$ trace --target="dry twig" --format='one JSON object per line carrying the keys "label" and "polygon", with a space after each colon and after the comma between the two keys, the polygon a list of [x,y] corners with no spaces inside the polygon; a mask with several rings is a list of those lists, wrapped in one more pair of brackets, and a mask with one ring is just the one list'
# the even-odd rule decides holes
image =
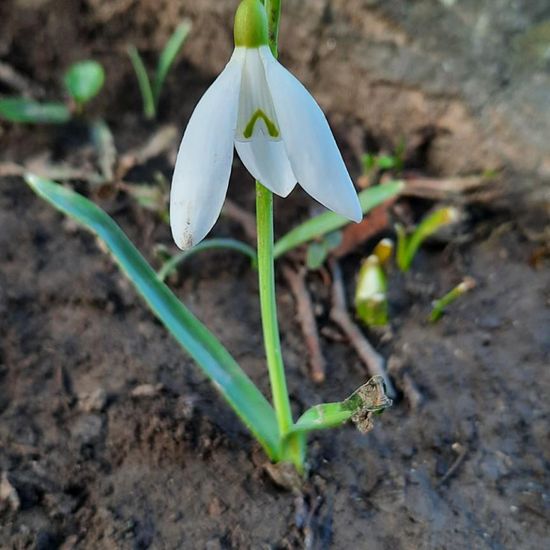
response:
{"label": "dry twig", "polygon": [[405,364],[403,360],[396,355],[392,355],[389,359],[387,365],[388,372],[397,380],[401,382],[397,384],[399,385],[412,410],[416,410],[421,405],[424,400],[424,398],[412,376],[405,369]]}
{"label": "dry twig", "polygon": [[406,186],[400,195],[424,198],[439,201],[452,199],[459,200],[463,202],[481,202],[492,199],[498,196],[501,192],[497,186],[493,185],[494,181],[490,178],[483,175],[474,176],[439,178],[417,177],[405,177]]}
{"label": "dry twig", "polygon": [[370,343],[350,317],[347,306],[344,287],[343,278],[339,264],[334,260],[330,261],[333,281],[332,292],[332,308],[330,314],[331,319],[335,322],[346,335],[359,356],[367,368],[370,376],[382,376],[386,384],[387,393],[389,397],[394,398],[396,394],[393,386],[386,372],[383,357],[377,353]]}
{"label": "dry twig", "polygon": [[310,372],[312,380],[316,383],[320,383],[324,382],[326,374],[326,362],[322,352],[316,321],[313,310],[313,306],[305,279],[307,271],[303,267],[296,271],[287,265],[283,265],[282,272],[296,301],[296,313],[303,334],[310,358]]}
{"label": "dry twig", "polygon": [[436,487],[440,487],[448,481],[451,476],[456,472],[464,460],[466,456],[468,451],[467,447],[455,441],[452,446],[453,451],[457,452],[457,457],[449,469],[439,481]]}

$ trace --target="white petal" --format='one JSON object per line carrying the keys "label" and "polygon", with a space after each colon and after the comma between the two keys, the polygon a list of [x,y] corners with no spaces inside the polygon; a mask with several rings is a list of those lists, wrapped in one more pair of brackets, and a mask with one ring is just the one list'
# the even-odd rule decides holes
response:
{"label": "white petal", "polygon": [[297,181],[292,171],[280,133],[279,126],[267,81],[263,62],[258,48],[247,48],[243,67],[235,147],[244,165],[253,176],[273,192],[281,196],[287,196],[294,187]]}
{"label": "white petal", "polygon": [[300,185],[314,198],[328,208],[356,222],[362,220],[362,213],[356,192],[324,114],[313,98],[300,82],[275,60],[268,47],[261,47],[260,52],[264,63],[267,81],[270,88],[282,137],[292,169]]}
{"label": "white petal", "polygon": [[282,197],[286,197],[292,190],[296,184],[297,180],[290,165],[284,145],[282,141],[274,141],[266,139],[260,136],[254,136],[252,140],[248,141],[236,141],[235,146],[240,157],[244,165],[254,178],[258,180],[266,187],[276,194]]}
{"label": "white petal", "polygon": [[173,176],[170,201],[170,221],[174,240],[181,249],[188,249],[203,239],[215,223],[221,210],[227,190],[232,165],[234,140],[237,121],[240,85],[244,52],[244,48],[236,48],[230,61],[222,72],[200,100],[193,113],[184,134],[180,147]]}

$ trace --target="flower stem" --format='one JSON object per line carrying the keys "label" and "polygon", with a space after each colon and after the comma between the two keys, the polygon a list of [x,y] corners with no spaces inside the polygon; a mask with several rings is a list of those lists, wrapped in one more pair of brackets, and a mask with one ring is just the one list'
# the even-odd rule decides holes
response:
{"label": "flower stem", "polygon": [[273,249],[273,194],[259,182],[256,182],[256,200],[257,218],[259,286],[263,334],[273,398],[273,402],[281,436],[284,437],[289,431],[293,423],[282,356],[276,306]]}

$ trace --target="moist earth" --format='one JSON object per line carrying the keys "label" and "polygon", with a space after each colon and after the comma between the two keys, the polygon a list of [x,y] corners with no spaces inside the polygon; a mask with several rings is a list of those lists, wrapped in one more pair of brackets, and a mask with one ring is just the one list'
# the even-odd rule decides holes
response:
{"label": "moist earth", "polygon": [[[550,518],[550,434],[549,430],[550,278],[538,235],[547,219],[531,203],[518,214],[511,204],[466,206],[461,236],[423,247],[408,275],[392,274],[392,325],[389,333],[368,335],[384,357],[403,366],[394,375],[399,394],[392,408],[376,419],[374,430],[365,436],[350,426],[311,437],[308,480],[300,493],[285,491],[266,473],[264,454],[199,370],[157,322],[94,238],[35,197],[19,178],[0,178],[0,548],[70,549],[221,548],[434,548],[545,549]],[[122,40],[158,50],[158,30],[146,26],[147,2],[131,8],[137,25],[112,10],[123,3],[20,0],[0,5],[2,57],[54,97],[67,62],[91,55],[107,66],[108,86],[91,110],[108,118],[120,153],[145,142],[157,126],[142,121],[137,89],[121,48]],[[261,335],[256,276],[248,261],[230,252],[208,252],[188,260],[170,286],[222,341],[267,396],[269,392]],[[321,272],[308,275],[328,368],[326,383],[316,386],[307,375],[308,355],[296,318],[294,300],[282,278],[278,279],[278,308],[292,403],[296,415],[315,403],[343,399],[370,377],[348,342],[329,337],[337,331],[329,319],[330,293]],[[223,61],[231,35],[213,32],[225,25],[228,2],[189,9],[198,22],[214,19],[209,41],[222,49],[210,49],[206,68],[198,66],[198,38],[168,81],[159,123],[182,125]],[[32,129],[1,124],[0,162],[23,162],[45,152],[49,160],[77,165],[90,156],[80,125]],[[76,189],[90,195],[112,214],[152,263],[159,265],[153,251],[156,242],[172,246],[168,226],[123,194],[105,196],[76,181]],[[393,126],[366,129],[368,120],[325,99],[346,159],[358,176],[357,147],[393,143]],[[442,137],[437,148],[420,141],[406,154],[410,168],[437,176],[453,173],[456,162]],[[280,235],[310,215],[311,199],[298,191],[276,203],[277,231]],[[438,324],[427,323],[431,303],[467,275],[476,279],[477,288],[457,301]],[[229,197],[252,213],[255,194],[250,177],[236,164]],[[542,161],[526,167],[509,159],[511,183],[525,190],[523,175],[534,174],[530,188],[543,189]],[[170,178],[170,153],[131,171],[130,182],[151,181],[157,171]],[[341,261],[350,298],[360,262],[373,248],[368,241]],[[214,228],[214,235],[246,238],[240,226],[223,217]],[[450,121],[450,139],[464,139],[466,153],[476,148],[457,125],[456,136]],[[421,402],[412,401],[404,383],[404,372],[420,392]],[[404,201],[417,216],[428,207],[424,202]],[[330,78],[330,58],[322,58],[320,74]],[[316,30],[306,25],[302,38],[307,44]],[[542,158],[538,141],[530,150],[534,159]],[[327,3],[341,19],[340,2]],[[516,24],[528,27],[531,15]],[[289,56],[300,70],[299,56]],[[317,10],[325,4],[310,2]]]}

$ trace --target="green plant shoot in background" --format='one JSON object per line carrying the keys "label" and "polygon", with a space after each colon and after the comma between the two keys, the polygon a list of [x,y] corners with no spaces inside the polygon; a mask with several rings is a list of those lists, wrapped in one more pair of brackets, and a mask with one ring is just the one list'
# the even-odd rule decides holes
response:
{"label": "green plant shoot in background", "polygon": [[15,123],[38,124],[63,124],[68,122],[73,116],[82,114],[86,104],[92,100],[101,90],[105,81],[105,75],[103,67],[97,62],[92,60],[84,60],[71,65],[65,74],[63,80],[72,104],[60,102],[40,102],[29,98],[15,97],[4,98],[0,99],[0,117]]}
{"label": "green plant shoot in background", "polygon": [[156,118],[160,98],[165,81],[191,30],[191,22],[185,19],[176,29],[166,44],[159,57],[154,75],[151,80],[149,76],[144,62],[135,46],[129,46],[127,51],[136,75],[142,99],[144,116],[148,119],[152,119]]}

